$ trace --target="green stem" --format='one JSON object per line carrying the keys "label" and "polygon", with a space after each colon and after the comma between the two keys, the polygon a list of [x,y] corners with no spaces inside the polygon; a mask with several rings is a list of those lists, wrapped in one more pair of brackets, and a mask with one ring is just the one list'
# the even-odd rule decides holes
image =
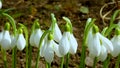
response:
{"label": "green stem", "polygon": [[51,64],[50,64],[46,62],[46,68],[51,68]]}
{"label": "green stem", "polygon": [[7,52],[3,49],[1,49],[1,50],[3,54],[3,58],[4,64],[4,68],[8,68],[7,65],[6,53]]}
{"label": "green stem", "polygon": [[84,45],[82,45],[82,51],[80,61],[80,67],[78,68],[85,68],[85,57],[86,55],[85,54],[86,50],[85,52],[86,48],[86,46]]}
{"label": "green stem", "polygon": [[[29,50],[28,55],[29,53],[29,57],[28,60],[29,58],[28,63],[28,68],[31,68],[31,65],[32,61],[31,63],[32,57],[32,46],[28,46]],[[37,19],[33,22],[35,23],[32,25],[31,35],[33,33],[35,28],[35,24],[37,23],[39,19]]]}
{"label": "green stem", "polygon": [[115,68],[119,68],[120,60],[120,53],[117,58],[116,65],[115,63]]}
{"label": "green stem", "polygon": [[94,63],[92,68],[96,68],[95,67],[97,63],[97,57],[94,58]]}
{"label": "green stem", "polygon": [[48,63],[46,61],[46,68],[48,68]]}
{"label": "green stem", "polygon": [[37,53],[36,63],[35,68],[38,68],[39,58],[40,60],[40,56],[39,52],[40,54],[40,49],[42,45],[42,43],[46,35],[52,31],[48,30],[44,32],[40,39],[38,52]]}
{"label": "green stem", "polygon": [[95,19],[93,19],[89,24],[89,21],[87,21],[87,23],[85,24],[87,24],[85,28],[84,33],[82,45],[82,51],[80,61],[80,68],[85,68],[85,58],[86,54],[85,56],[87,42],[87,37],[90,30],[93,26],[93,24],[95,21]]}
{"label": "green stem", "polygon": [[66,61],[65,68],[68,68],[69,63],[69,59],[70,55],[69,52],[66,56]]}
{"label": "green stem", "polygon": [[[106,31],[105,34],[106,37],[107,35],[109,39],[110,38],[111,32],[112,30],[118,26],[119,25],[114,24],[115,19],[118,14],[119,14],[120,10],[116,10],[112,16],[110,20],[110,25]],[[103,67],[106,68],[110,67],[109,66],[109,64],[111,56],[109,54],[108,57],[103,63]]]}
{"label": "green stem", "polygon": [[115,20],[115,19],[119,13],[120,11],[120,10],[116,10],[112,16],[110,20],[110,26],[112,26],[112,25]]}
{"label": "green stem", "polygon": [[29,46],[29,57],[28,64],[28,68],[31,68],[31,64],[32,56],[32,46]]}
{"label": "green stem", "polygon": [[12,68],[16,68],[16,64],[17,60],[16,62],[16,56],[17,48],[15,46],[12,51]]}
{"label": "green stem", "polygon": [[13,32],[15,36],[16,34],[16,29],[17,31],[15,21],[10,15],[6,13],[2,13],[2,15],[7,17],[11,24],[13,28]]}
{"label": "green stem", "polygon": [[93,26],[96,19],[94,19],[88,24],[89,25],[85,27],[83,39],[83,46],[86,46],[87,42],[87,40],[88,34],[90,30]]}
{"label": "green stem", "polygon": [[63,68],[64,62],[64,58],[63,56],[61,60],[61,64],[60,68]]}
{"label": "green stem", "polygon": [[55,26],[56,21],[57,22],[54,14],[52,13],[51,12],[52,24],[52,32],[54,32]]}
{"label": "green stem", "polygon": [[109,67],[109,63],[111,56],[112,55],[108,55],[107,59],[103,62],[103,68],[108,68]]}
{"label": "green stem", "polygon": [[[26,43],[26,68],[28,68],[28,56],[29,58],[28,49],[28,45]],[[27,41],[27,40],[26,39],[26,41]]]}
{"label": "green stem", "polygon": [[[13,28],[13,31],[15,37],[16,35],[16,30],[17,32],[15,21],[10,15],[6,13],[2,13],[3,16],[7,17],[11,24]],[[12,68],[16,68],[16,52],[17,50],[15,46],[12,51]]]}
{"label": "green stem", "polygon": [[25,34],[26,44],[26,68],[28,68],[28,56],[29,58],[28,54],[29,56],[28,51],[28,31],[26,26],[20,23],[18,23],[23,29]]}
{"label": "green stem", "polygon": [[65,17],[62,18],[70,25],[70,33],[73,33],[73,29],[72,24],[69,18]]}

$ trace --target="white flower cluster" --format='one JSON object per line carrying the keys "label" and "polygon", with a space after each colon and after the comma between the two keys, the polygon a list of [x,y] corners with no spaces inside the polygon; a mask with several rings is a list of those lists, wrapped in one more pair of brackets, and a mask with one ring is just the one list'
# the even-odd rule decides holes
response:
{"label": "white flower cluster", "polygon": [[[10,35],[9,30],[10,29],[5,29],[1,32],[0,33],[0,44],[2,49],[6,50],[14,48],[15,46],[19,49],[17,50],[23,50],[25,48],[26,42],[25,38],[24,37],[22,32],[17,34],[16,36]],[[5,27],[10,27],[8,25],[10,24],[8,23],[6,23]],[[21,31],[22,31],[22,30],[21,29]]]}
{"label": "white flower cluster", "polygon": [[[62,57],[68,53],[75,54],[77,50],[77,46],[78,46],[77,42],[73,34],[68,31],[65,31],[62,36],[62,33],[56,22],[54,24],[54,28],[53,33],[49,35],[49,34],[46,35],[42,43],[42,46],[40,48],[40,56],[45,58],[45,60],[49,63],[51,63],[53,61],[54,57],[54,52],[58,57]],[[31,46],[39,47],[40,39],[44,32],[39,28],[35,28],[35,29],[30,36],[30,42]],[[52,30],[53,26],[52,24],[49,30]],[[53,38],[49,38],[49,36],[51,37]]]}
{"label": "white flower cluster", "polygon": [[[114,57],[117,57],[120,53],[120,48],[119,50],[120,46],[120,28],[115,28],[116,31],[115,34],[111,40],[110,40],[99,32],[98,29],[99,28],[95,25],[95,27],[94,26],[89,29],[87,40],[87,45],[89,52],[89,56],[91,59],[95,59],[93,58],[97,57],[99,61],[105,61],[105,59],[106,59],[108,54],[110,54]],[[95,28],[96,26],[97,28]],[[87,62],[86,64],[88,64]],[[86,59],[87,61],[87,58]]]}
{"label": "white flower cluster", "polygon": [[97,33],[93,33],[92,30],[89,32],[88,39],[88,41],[87,46],[88,44],[88,49],[90,52],[89,51],[90,54],[89,55],[93,58],[98,57],[99,59],[99,60],[103,61],[107,58],[107,54],[112,52],[113,50],[113,46],[111,41],[102,35],[98,32]]}
{"label": "white flower cluster", "polygon": [[[44,57],[47,62],[50,63],[53,61],[54,57],[54,51],[58,57],[62,57],[66,55],[67,53],[74,54],[76,53],[78,44],[77,43],[77,42],[72,32],[69,31],[73,29],[69,28],[70,26],[71,25],[67,25],[69,26],[68,28],[66,27],[65,29],[71,29],[66,31],[65,31],[62,36],[62,33],[56,22],[57,21],[54,21],[49,29],[51,32],[52,33],[47,34],[43,40],[42,43],[41,47],[40,44],[40,40],[42,36],[44,33],[40,28],[38,21],[36,24],[35,22],[35,27],[32,33],[31,33],[29,41],[31,46],[34,46],[39,48],[40,46],[40,54],[38,54],[42,57]],[[0,42],[1,48],[5,50],[12,49],[15,47],[19,48],[17,49],[21,51],[25,48],[26,44],[26,39],[25,39],[23,34],[23,30],[22,29],[24,28],[19,28],[17,31],[16,29],[17,33],[16,35],[10,35],[9,31],[10,27],[10,25],[8,22],[5,26],[5,28],[0,34]],[[72,25],[71,22],[70,24]]]}

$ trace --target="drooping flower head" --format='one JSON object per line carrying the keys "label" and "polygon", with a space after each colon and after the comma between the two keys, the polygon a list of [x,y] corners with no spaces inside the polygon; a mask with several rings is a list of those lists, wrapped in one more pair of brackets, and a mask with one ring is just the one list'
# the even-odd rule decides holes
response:
{"label": "drooping flower head", "polygon": [[94,27],[90,29],[88,36],[88,40],[87,44],[90,55],[94,57],[92,58],[97,57],[101,54],[100,53],[101,49],[99,37],[98,34],[99,34],[98,30],[99,32],[98,27],[94,26]]}
{"label": "drooping flower head", "polygon": [[58,49],[58,44],[55,43],[53,39],[53,34],[51,33],[49,34],[48,34],[44,44],[41,48],[40,52],[40,56],[44,57],[47,62],[50,63],[53,61],[54,57],[54,52],[55,52],[57,56],[61,57],[61,56]]}
{"label": "drooping flower head", "polygon": [[18,49],[19,50],[23,50],[24,49],[26,45],[26,41],[23,35],[23,32],[21,28],[19,30],[19,34],[18,35],[16,44]]}
{"label": "drooping flower head", "polygon": [[57,21],[54,14],[52,12],[51,16],[52,20],[52,24],[50,28],[51,31],[52,29],[54,36],[54,40],[57,42],[59,42],[62,37],[62,34],[58,25],[57,26]]}
{"label": "drooping flower head", "polygon": [[67,17],[63,17],[63,19],[67,22],[65,26],[65,30],[64,28],[65,32],[63,34],[61,41],[59,43],[59,50],[62,56],[66,55],[68,52],[72,54],[75,54],[76,53],[78,44],[73,34],[72,25],[70,21]]}
{"label": "drooping flower head", "polygon": [[2,33],[1,46],[4,50],[6,50],[10,49],[11,44],[11,40],[9,32],[10,26],[10,25],[11,24],[7,23],[6,22],[5,27]]}
{"label": "drooping flower head", "polygon": [[120,53],[120,29],[116,29],[115,34],[111,40],[111,41],[113,45],[113,51],[111,53],[112,56],[115,57],[119,55]]}
{"label": "drooping flower head", "polygon": [[30,43],[33,47],[34,46],[38,47],[39,46],[39,42],[41,37],[43,33],[42,30],[41,30],[38,22],[36,22],[35,25],[35,29],[32,33],[30,37]]}

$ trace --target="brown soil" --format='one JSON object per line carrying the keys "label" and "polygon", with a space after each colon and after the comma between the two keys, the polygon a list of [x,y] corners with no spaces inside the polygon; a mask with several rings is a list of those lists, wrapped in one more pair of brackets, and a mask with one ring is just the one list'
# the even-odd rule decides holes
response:
{"label": "brown soil", "polygon": [[[70,56],[69,64],[69,68],[78,68],[79,64],[80,64],[81,48],[82,39],[83,35],[84,27],[86,23],[87,18],[91,17],[92,18],[96,18],[96,20],[95,24],[97,24],[100,28],[101,30],[104,26],[99,14],[100,8],[106,3],[110,1],[108,0],[74,0],[4,0],[3,4],[3,8],[2,9],[12,8],[16,8],[8,13],[15,19],[17,23],[22,23],[28,27],[30,33],[30,29],[32,25],[34,20],[37,18],[40,20],[41,28],[42,29],[48,29],[51,23],[50,13],[54,13],[57,19],[59,25],[62,31],[63,31],[62,27],[65,22],[62,18],[64,16],[69,17],[73,25],[73,31],[76,38],[78,42],[79,46],[76,54]],[[23,51],[17,51],[17,68],[25,68],[25,50]],[[13,68],[11,67],[12,59],[12,53],[10,50],[7,52],[7,56],[8,66],[9,68]],[[58,68],[60,65],[60,58],[56,57],[52,63],[52,68]],[[35,64],[35,60],[37,51],[37,48],[33,48],[32,56],[33,54],[32,61],[32,68],[34,68]],[[89,12],[88,14],[84,14],[79,11],[81,6],[85,6],[89,8]],[[40,59],[39,68],[45,68],[45,65],[44,58],[42,58]],[[1,17],[1,28],[3,28],[4,24],[7,20]],[[3,68],[3,62],[4,61],[0,60],[0,68]],[[2,56],[0,51],[0,59],[2,59]],[[100,66],[98,63],[97,68],[101,67]],[[87,65],[86,68],[89,68]],[[111,68],[113,66],[112,64]]]}

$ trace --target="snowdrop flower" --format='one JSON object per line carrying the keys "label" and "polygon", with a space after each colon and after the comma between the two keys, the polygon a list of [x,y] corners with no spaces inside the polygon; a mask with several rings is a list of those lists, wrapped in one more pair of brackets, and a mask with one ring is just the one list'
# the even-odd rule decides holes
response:
{"label": "snowdrop flower", "polygon": [[102,35],[98,32],[98,27],[97,26],[93,26],[92,31],[91,29],[88,35],[88,42],[87,40],[88,44],[87,42],[89,53],[90,51],[90,57],[94,58],[97,57],[100,59],[98,60],[104,61],[106,59],[107,55],[107,53],[112,52],[110,51],[114,51],[113,50],[112,42],[108,39]]}
{"label": "snowdrop flower", "polygon": [[[113,48],[114,48],[112,52],[111,53],[112,56],[115,57],[119,55],[120,53],[120,33],[119,35],[120,31],[118,28],[118,32],[116,29],[117,32],[115,36],[111,39],[112,45],[113,43]],[[118,33],[118,34],[117,35],[117,33]]]}
{"label": "snowdrop flower", "polygon": [[39,45],[39,42],[41,37],[43,33],[41,29],[36,29],[36,31],[34,35],[34,42],[36,47],[40,46]]}
{"label": "snowdrop flower", "polygon": [[[44,41],[45,41],[44,45],[41,46],[41,48],[40,48],[40,55],[41,57],[44,57],[45,51],[47,46],[49,46],[49,45],[52,46],[53,51],[56,53],[57,56],[59,57],[62,57],[61,54],[59,53],[59,48],[58,47],[60,46],[52,40],[49,40],[46,37]],[[48,43],[48,41],[50,42],[50,44]],[[49,44],[49,45],[48,45]],[[50,45],[51,44],[51,45]]]}
{"label": "snowdrop flower", "polygon": [[88,36],[88,42],[87,46],[88,44],[88,49],[90,53],[93,57],[93,58],[99,56],[100,55],[101,47],[99,38],[98,33],[92,34],[92,32],[90,32]]}
{"label": "snowdrop flower", "polygon": [[54,14],[53,13],[51,14],[52,20],[52,24],[50,28],[50,30],[53,30],[54,38],[55,41],[58,42],[59,42],[62,37],[62,33],[61,33],[60,29],[57,24],[57,21]]}
{"label": "snowdrop flower", "polygon": [[71,54],[75,54],[77,50],[78,44],[76,39],[75,38],[73,34],[70,34],[69,38],[70,46],[70,50],[69,51]]}
{"label": "snowdrop flower", "polygon": [[11,44],[11,40],[10,36],[9,31],[5,30],[3,32],[3,36],[1,42],[1,46],[3,49],[8,50],[9,49]]}
{"label": "snowdrop flower", "polygon": [[1,46],[4,50],[8,50],[10,48],[11,44],[11,40],[9,32],[10,26],[10,24],[8,23],[6,23],[5,26],[3,33],[2,33]]}
{"label": "snowdrop flower", "polygon": [[[41,55],[46,58],[44,59],[49,63],[51,63],[53,61],[54,57],[54,52],[58,55],[56,56],[61,56],[58,49],[58,45],[54,42],[52,34],[49,34],[48,37],[45,42],[45,46],[44,44],[41,48],[40,56]],[[56,49],[55,50],[55,48],[56,48]]]}
{"label": "snowdrop flower", "polygon": [[39,42],[41,37],[43,33],[41,29],[39,28],[39,24],[37,22],[35,31],[31,34],[30,39],[30,43],[33,47],[34,46],[38,47],[39,46]]}
{"label": "snowdrop flower", "polygon": [[59,27],[58,26],[56,22],[55,24],[54,35],[54,39],[57,43],[58,42],[61,40],[62,36],[62,34]]}
{"label": "snowdrop flower", "polygon": [[69,51],[70,48],[70,44],[67,36],[71,33],[69,32],[64,32],[62,38],[59,43],[59,51],[62,56],[66,55]]}
{"label": "snowdrop flower", "polygon": [[68,52],[72,54],[75,54],[77,50],[78,45],[77,41],[74,36],[73,33],[70,32],[71,29],[69,24],[67,23],[66,22],[65,28],[65,32],[63,34],[62,38],[59,43],[59,51],[62,56],[66,55]]}
{"label": "snowdrop flower", "polygon": [[26,41],[23,35],[22,29],[18,30],[21,32],[18,34],[17,43],[16,41],[17,45],[16,43],[18,50],[23,50],[25,48],[26,42]]}
{"label": "snowdrop flower", "polygon": [[44,54],[45,60],[49,63],[51,63],[53,61],[54,55],[54,51],[52,47],[53,47],[53,45],[50,39],[49,41],[48,39],[47,43],[46,48],[44,52]]}

